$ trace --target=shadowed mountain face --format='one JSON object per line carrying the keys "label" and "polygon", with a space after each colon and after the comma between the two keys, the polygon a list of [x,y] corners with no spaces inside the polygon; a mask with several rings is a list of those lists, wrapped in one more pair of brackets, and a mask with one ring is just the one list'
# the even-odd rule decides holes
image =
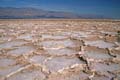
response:
{"label": "shadowed mountain face", "polygon": [[34,18],[32,19],[38,18],[36,19],[43,18],[72,18],[70,19],[74,18],[73,19],[77,18],[75,19],[80,18],[96,18],[94,19],[99,18],[100,19],[105,17],[101,16],[95,15],[80,15],[68,12],[62,12],[52,11],[48,11],[40,9],[30,8],[19,8],[5,7],[6,8],[0,7],[0,18],[3,19],[22,19],[29,18],[27,19]]}

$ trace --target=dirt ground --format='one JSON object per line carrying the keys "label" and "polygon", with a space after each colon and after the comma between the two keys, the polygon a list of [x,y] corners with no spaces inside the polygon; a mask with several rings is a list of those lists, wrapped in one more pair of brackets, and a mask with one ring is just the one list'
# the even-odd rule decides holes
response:
{"label": "dirt ground", "polygon": [[69,19],[71,20],[63,19],[59,20],[55,19],[34,19],[16,19],[12,20],[0,20],[0,80],[120,80],[120,32],[119,34],[120,28],[120,21],[114,20],[75,20]]}

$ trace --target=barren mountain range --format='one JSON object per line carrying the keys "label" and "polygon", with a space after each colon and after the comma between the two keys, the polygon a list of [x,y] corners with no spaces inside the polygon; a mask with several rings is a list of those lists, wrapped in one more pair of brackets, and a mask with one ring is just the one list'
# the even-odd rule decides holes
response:
{"label": "barren mountain range", "polygon": [[32,8],[26,7],[28,8],[21,8],[7,7],[0,7],[0,19],[27,19],[28,18],[29,19],[34,18],[32,19],[47,18],[69,18],[74,19],[83,18],[87,19],[85,18],[89,19],[88,18],[92,19],[90,18],[95,19],[93,18],[97,19],[101,19],[106,18],[100,15],[82,15],[69,12],[55,11],[49,11],[41,9]]}

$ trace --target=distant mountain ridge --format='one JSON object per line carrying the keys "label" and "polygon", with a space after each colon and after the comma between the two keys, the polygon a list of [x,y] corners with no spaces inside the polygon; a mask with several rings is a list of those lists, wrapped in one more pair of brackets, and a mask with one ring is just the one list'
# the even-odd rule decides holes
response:
{"label": "distant mountain ridge", "polygon": [[100,19],[105,18],[103,16],[93,15],[86,15],[82,16],[84,15],[79,15],[74,13],[66,12],[51,11],[49,11],[40,9],[32,8],[20,8],[6,7],[0,7],[0,19],[32,19],[47,18],[68,18],[72,19],[85,18],[91,18],[95,19],[99,18]]}

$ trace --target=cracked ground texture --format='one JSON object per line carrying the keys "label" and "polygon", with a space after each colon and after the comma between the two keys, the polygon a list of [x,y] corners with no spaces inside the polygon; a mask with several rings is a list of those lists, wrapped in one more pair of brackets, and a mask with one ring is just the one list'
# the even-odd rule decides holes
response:
{"label": "cracked ground texture", "polygon": [[120,80],[120,37],[119,33],[120,29],[120,22],[116,20],[67,20],[63,19],[59,20],[49,20],[45,19],[41,20],[37,19],[26,19],[24,20],[17,19],[13,20],[0,20],[0,80]]}

